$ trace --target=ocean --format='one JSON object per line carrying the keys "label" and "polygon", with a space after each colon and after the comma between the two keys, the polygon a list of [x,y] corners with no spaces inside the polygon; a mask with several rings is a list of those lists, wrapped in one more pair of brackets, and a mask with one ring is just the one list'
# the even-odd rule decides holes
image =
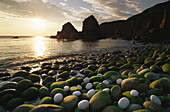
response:
{"label": "ocean", "polygon": [[113,49],[118,50],[130,48],[136,46],[140,46],[143,44],[139,43],[133,44],[129,41],[117,39],[103,39],[98,41],[92,42],[83,42],[82,40],[70,41],[66,42],[62,41],[57,41],[56,39],[52,39],[48,37],[39,36],[35,37],[21,37],[17,38],[7,37],[0,37],[0,72],[4,72],[7,68],[19,65],[23,65],[29,63],[31,63],[42,60],[47,60],[53,58],[57,58],[57,56],[67,55],[72,54],[80,53],[97,51],[109,49]]}

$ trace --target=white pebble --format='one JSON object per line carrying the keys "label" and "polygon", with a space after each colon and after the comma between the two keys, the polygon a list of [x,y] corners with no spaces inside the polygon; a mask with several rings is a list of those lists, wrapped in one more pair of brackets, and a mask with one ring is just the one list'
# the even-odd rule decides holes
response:
{"label": "white pebble", "polygon": [[159,105],[161,105],[162,104],[160,99],[155,95],[151,95],[150,98],[151,101]]}
{"label": "white pebble", "polygon": [[56,103],[60,103],[63,99],[63,95],[61,93],[57,93],[54,97],[54,102]]}
{"label": "white pebble", "polygon": [[81,92],[79,91],[74,91],[76,92],[71,93],[76,96],[80,96],[81,94]]}
{"label": "white pebble", "polygon": [[102,77],[104,76],[100,73],[98,73],[97,75],[98,77]]}
{"label": "white pebble", "polygon": [[67,93],[70,89],[70,87],[68,86],[64,86],[64,89]]}
{"label": "white pebble", "polygon": [[105,80],[102,82],[106,85],[109,85],[109,81]]}
{"label": "white pebble", "polygon": [[81,85],[77,85],[78,88],[82,89],[82,86]]}
{"label": "white pebble", "polygon": [[84,83],[88,83],[90,81],[89,77],[85,77],[87,78],[84,78]]}
{"label": "white pebble", "polygon": [[116,82],[119,86],[123,80],[120,78],[119,77],[116,81]]}
{"label": "white pebble", "polygon": [[139,95],[139,92],[136,90],[131,90],[130,94],[135,97]]}
{"label": "white pebble", "polygon": [[81,110],[86,110],[89,106],[89,101],[87,100],[83,100],[78,103],[78,108]]}
{"label": "white pebble", "polygon": [[105,91],[109,93],[110,91],[110,89],[108,88],[106,88],[101,91]]}
{"label": "white pebble", "polygon": [[85,87],[87,90],[91,89],[93,87],[92,83],[87,83]]}
{"label": "white pebble", "polygon": [[118,102],[118,107],[121,107],[119,108],[124,109],[128,107],[130,103],[129,104],[129,99],[125,97],[122,97]]}
{"label": "white pebble", "polygon": [[95,90],[94,89],[90,89],[87,93],[87,98],[91,98],[95,93]]}

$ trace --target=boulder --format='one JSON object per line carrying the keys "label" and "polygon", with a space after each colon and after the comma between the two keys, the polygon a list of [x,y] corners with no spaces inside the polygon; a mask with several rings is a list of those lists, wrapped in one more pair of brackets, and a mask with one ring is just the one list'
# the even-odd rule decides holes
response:
{"label": "boulder", "polygon": [[30,110],[29,112],[65,112],[64,108],[60,106],[51,104],[41,104],[43,105],[39,105]]}
{"label": "boulder", "polygon": [[140,80],[137,78],[127,78],[129,79],[124,79],[121,84],[121,88],[125,91],[129,90],[136,89],[139,84],[140,84]]}
{"label": "boulder", "polygon": [[123,112],[123,110],[116,106],[109,106],[105,107],[102,111],[103,112]]}
{"label": "boulder", "polygon": [[49,96],[49,89],[46,87],[41,87],[39,90],[39,97],[41,98],[45,98],[43,97]]}
{"label": "boulder", "polygon": [[147,109],[148,109],[153,112],[166,112],[161,106],[157,104],[150,101],[147,101],[143,103],[143,106]]}
{"label": "boulder", "polygon": [[18,106],[24,103],[24,100],[21,98],[13,98],[15,99],[11,99],[7,104],[7,106],[8,110],[12,110],[16,108]]}
{"label": "boulder", "polygon": [[119,76],[119,73],[115,71],[109,71],[107,72],[103,75],[104,80],[105,79],[108,79],[112,81],[113,82],[115,82]]}
{"label": "boulder", "polygon": [[68,95],[70,96],[65,97],[61,103],[60,102],[60,106],[62,106],[65,110],[65,112],[73,112],[76,107],[78,103],[78,99],[79,100],[77,96],[73,95]]}
{"label": "boulder", "polygon": [[24,105],[21,105],[17,107],[12,111],[14,112],[28,112],[35,107],[37,106],[34,105],[26,104],[22,104]]}
{"label": "boulder", "polygon": [[122,91],[120,86],[118,85],[116,85],[112,87],[110,91],[110,94],[113,100],[118,100],[121,96]]}
{"label": "boulder", "polygon": [[31,81],[27,79],[24,79],[19,82],[18,83],[16,87],[17,91],[22,92],[31,87],[32,85],[33,87],[33,83]]}
{"label": "boulder", "polygon": [[100,111],[111,103],[111,98],[109,94],[110,93],[108,93],[104,91],[100,91],[98,92],[94,95],[92,97],[89,102],[90,106],[90,112],[96,112]]}
{"label": "boulder", "polygon": [[55,88],[64,88],[64,86],[69,86],[68,82],[62,81],[57,81],[59,82],[55,82],[51,84],[50,89],[53,90]]}
{"label": "boulder", "polygon": [[30,88],[26,90],[22,93],[21,92],[21,97],[25,100],[23,101],[28,101],[35,100],[38,96],[38,89],[35,87],[30,87]]}
{"label": "boulder", "polygon": [[44,97],[39,103],[39,105],[44,104],[52,104],[53,103],[53,99],[50,97]]}

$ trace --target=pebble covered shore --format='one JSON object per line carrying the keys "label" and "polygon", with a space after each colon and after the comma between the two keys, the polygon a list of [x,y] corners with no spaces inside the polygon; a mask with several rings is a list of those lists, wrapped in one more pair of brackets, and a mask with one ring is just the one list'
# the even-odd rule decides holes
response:
{"label": "pebble covered shore", "polygon": [[100,52],[85,54],[74,55],[51,60],[32,65],[22,66],[17,70],[6,72],[0,72],[0,112],[170,112],[170,46],[168,45],[164,46],[136,47],[129,50],[120,51],[122,50],[114,51]]}

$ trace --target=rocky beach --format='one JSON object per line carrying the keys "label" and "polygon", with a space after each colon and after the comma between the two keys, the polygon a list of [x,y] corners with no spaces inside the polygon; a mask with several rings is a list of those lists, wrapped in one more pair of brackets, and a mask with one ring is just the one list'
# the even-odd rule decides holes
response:
{"label": "rocky beach", "polygon": [[170,107],[169,106],[170,98],[169,93],[170,83],[169,79],[170,71],[170,62],[169,60],[170,50],[170,45],[160,45],[158,46],[135,47],[130,50],[114,51],[110,50],[101,52],[96,52],[77,54],[70,56],[66,56],[42,62],[38,64],[34,63],[34,65],[20,66],[18,70],[13,70],[13,72],[5,72],[0,74],[0,111],[3,112],[9,111],[18,112],[100,112],[149,112],[163,112],[169,111]]}
{"label": "rocky beach", "polygon": [[[81,0],[77,1],[69,0],[60,0],[56,1],[44,0],[2,0],[0,3],[0,16],[0,21],[4,21],[0,25],[2,30],[0,40],[0,112],[170,112],[170,1],[165,0],[157,2],[155,1],[149,1],[147,2],[131,0],[110,0],[106,1],[100,0]],[[63,27],[59,30],[60,25]],[[103,22],[107,20],[111,22]],[[80,29],[81,24],[82,28]]]}

